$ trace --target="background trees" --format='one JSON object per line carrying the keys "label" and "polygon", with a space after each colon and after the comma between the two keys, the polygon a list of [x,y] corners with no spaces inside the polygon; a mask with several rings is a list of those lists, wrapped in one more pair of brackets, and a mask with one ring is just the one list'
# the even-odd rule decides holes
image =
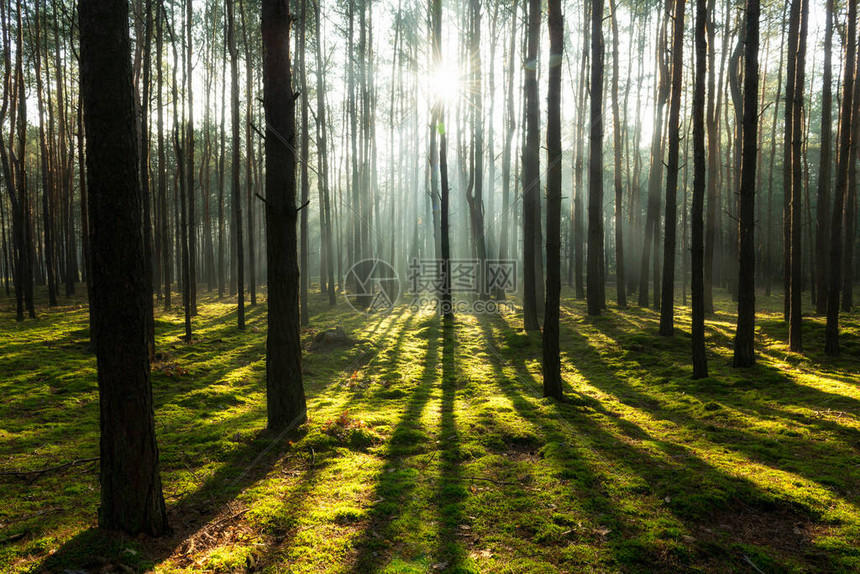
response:
{"label": "background trees", "polygon": [[[555,217],[555,164],[539,150],[549,129],[549,80],[557,62],[539,51],[550,35],[537,0],[324,1],[292,6],[295,79],[291,88],[303,113],[297,133],[303,245],[299,261],[308,305],[321,293],[334,302],[346,272],[360,260],[386,258],[405,277],[410,259],[515,260],[521,286],[524,327],[535,332],[544,320],[544,288],[557,260],[543,243],[543,213]],[[687,213],[695,180],[695,145],[686,145],[695,96],[690,64],[674,66],[695,28],[689,18],[679,22],[675,1],[613,1],[607,19],[595,20],[592,0],[564,0],[560,100],[560,200],[559,271],[579,297],[590,291],[591,313],[601,313],[607,297],[660,309],[665,334],[672,332],[676,309],[695,273],[684,264],[698,222]],[[266,296],[268,241],[254,210],[263,207],[265,121],[262,116],[260,6],[252,2],[132,0],[129,23],[142,204],[142,234],[155,302],[168,311],[181,295],[191,335],[198,291],[234,297],[240,326],[246,301]],[[850,308],[856,276],[856,125],[844,100],[847,73],[853,74],[850,3],[798,0],[762,3],[757,160],[755,218],[759,228],[743,261],[755,263],[754,281],[770,297],[784,297],[793,350],[802,350],[803,295],[816,304],[807,310],[823,314],[836,272],[838,309]],[[15,297],[17,320],[36,315],[34,289],[45,287],[48,305],[63,304],[79,282],[89,280],[88,224],[79,87],[78,34],[72,1],[1,0],[4,99],[0,108],[0,281]],[[705,314],[714,313],[713,291],[738,297],[740,193],[747,72],[745,8],[733,1],[706,3],[705,182],[702,281]],[[611,63],[603,54],[604,35],[611,34]],[[479,296],[506,297],[498,287]],[[456,291],[455,268],[445,271]],[[836,247],[840,268],[830,269]],[[608,183],[615,194],[601,194]]]}

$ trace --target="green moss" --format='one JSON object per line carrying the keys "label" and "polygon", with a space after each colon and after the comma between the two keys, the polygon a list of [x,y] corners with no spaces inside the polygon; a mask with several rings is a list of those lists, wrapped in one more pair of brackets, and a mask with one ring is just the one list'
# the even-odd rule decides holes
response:
{"label": "green moss", "polygon": [[[0,571],[97,569],[120,563],[138,571],[393,572],[567,572],[744,571],[744,555],[766,572],[852,572],[860,569],[860,493],[856,375],[860,370],[857,354],[831,359],[822,355],[823,320],[806,318],[806,355],[789,353],[778,298],[762,299],[758,367],[739,371],[730,367],[733,306],[727,295],[717,296],[717,314],[706,322],[711,378],[692,380],[689,365],[689,308],[678,308],[675,338],[657,337],[658,314],[646,309],[609,310],[597,320],[585,318],[584,305],[564,290],[562,326],[562,367],[568,400],[562,405],[541,398],[540,337],[523,332],[518,318],[458,317],[451,328],[443,328],[438,317],[400,312],[369,318],[312,298],[312,329],[342,327],[359,346],[305,354],[309,423],[282,438],[265,432],[265,305],[248,308],[248,330],[235,329],[234,303],[201,295],[193,343],[182,342],[182,313],[157,313],[158,360],[153,366],[153,389],[164,489],[177,534],[166,543],[110,537],[93,528],[98,502],[98,465],[78,465],[32,482],[3,477],[4,504],[0,514]],[[87,350],[87,313],[75,304],[44,312],[38,321],[0,324],[0,453],[5,469],[29,470],[98,454],[98,408],[94,357]],[[860,328],[856,313],[844,317],[843,347],[856,349]],[[766,528],[752,541],[739,525],[746,521]],[[0,312],[8,313],[10,301],[0,299]]]}

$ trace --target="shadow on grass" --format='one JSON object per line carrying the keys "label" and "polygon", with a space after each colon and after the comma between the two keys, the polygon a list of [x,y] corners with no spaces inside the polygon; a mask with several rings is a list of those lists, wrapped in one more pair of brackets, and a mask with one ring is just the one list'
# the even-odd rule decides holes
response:
{"label": "shadow on grass", "polygon": [[[705,461],[685,445],[658,438],[591,397],[576,398],[565,404],[551,404],[542,409],[538,403],[525,399],[509,385],[501,386],[524,419],[540,422],[549,441],[556,443],[546,458],[558,466],[559,476],[570,479],[582,489],[573,496],[588,501],[586,509],[591,517],[602,516],[599,520],[613,531],[605,541],[610,554],[604,558],[612,563],[656,571],[673,571],[704,563],[743,563],[743,552],[747,552],[762,564],[780,569],[779,560],[794,564],[794,553],[800,551],[807,566],[821,567],[827,563],[826,553],[796,534],[797,524],[809,524],[809,509],[801,508],[745,478],[728,474]],[[574,332],[575,359],[569,360],[588,383],[613,396],[628,392],[609,372],[584,336]],[[502,351],[501,361],[510,362],[522,384],[533,395],[539,396],[539,387],[523,360],[527,348],[516,351]],[[729,522],[732,532],[713,535],[707,531],[709,514],[719,507],[721,519]],[[481,326],[489,345],[496,345],[496,336],[485,320]],[[770,549],[782,557],[777,561],[757,552],[756,547]],[[745,531],[739,524],[742,517],[760,530]],[[630,509],[629,499],[636,499],[644,508]],[[683,543],[682,535],[694,535],[689,544]],[[504,370],[497,366],[497,375],[504,381]],[[571,448],[572,437],[583,448]]]}

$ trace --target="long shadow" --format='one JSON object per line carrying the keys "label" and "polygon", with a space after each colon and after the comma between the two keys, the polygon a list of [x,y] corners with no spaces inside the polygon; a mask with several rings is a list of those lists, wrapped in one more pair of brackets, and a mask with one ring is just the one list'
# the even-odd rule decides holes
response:
{"label": "long shadow", "polygon": [[408,514],[412,495],[422,477],[421,473],[432,461],[432,457],[423,464],[409,464],[413,459],[426,454],[434,448],[431,444],[432,438],[425,432],[421,423],[421,417],[432,395],[436,378],[436,364],[439,359],[438,319],[434,317],[427,320],[421,331],[427,338],[427,348],[423,361],[424,369],[418,383],[411,391],[411,395],[391,435],[386,451],[382,454],[384,462],[379,472],[373,498],[376,502],[370,512],[364,528],[353,544],[358,551],[351,571],[359,572],[376,572],[393,558],[404,554],[410,561],[424,553],[420,547],[413,548],[407,547],[398,538],[403,529],[410,527],[409,521],[418,519]]}
{"label": "long shadow", "polygon": [[[774,468],[783,468],[831,489],[845,480],[838,477],[846,472],[856,472],[849,463],[858,453],[848,445],[859,443],[860,431],[830,421],[816,419],[758,402],[745,393],[734,394],[713,380],[675,382],[667,386],[673,390],[682,391],[702,401],[709,410],[705,419],[700,419],[668,405],[659,384],[648,394],[635,388],[628,380],[627,376],[614,376],[609,382],[593,365],[601,362],[602,358],[589,339],[573,331],[572,336],[578,349],[588,349],[575,365],[593,386],[617,397],[634,408],[644,408],[653,416],[705,434],[710,442],[738,450],[753,460],[758,460]],[[726,412],[722,405],[727,405],[758,418],[778,418],[815,427],[841,436],[843,445],[834,445],[832,441],[820,445],[805,439],[795,431],[780,435],[777,442],[773,436],[756,435],[721,423],[720,418]],[[785,400],[775,388],[790,384],[790,392],[799,399],[800,404],[817,405],[836,402],[850,412],[852,399],[797,384],[774,367],[759,363],[752,373],[746,373],[747,381],[743,386],[751,386],[762,395],[771,396],[777,401]],[[615,342],[615,347],[623,346],[615,331],[609,330],[605,323],[594,322],[593,326]],[[839,495],[857,506],[858,500],[850,487],[840,488]],[[645,380],[652,375],[646,368],[634,368],[635,379]],[[766,380],[767,384],[756,383],[756,372]],[[818,460],[810,465],[811,456]]]}
{"label": "long shadow", "polygon": [[[260,428],[266,424],[264,403],[229,414],[225,408],[243,405],[245,397],[264,394],[264,382],[256,375],[230,385],[229,392],[209,392],[212,385],[228,376],[235,368],[232,360],[220,368],[204,370],[199,376],[177,373],[170,375],[153,370],[153,387],[156,415],[156,428],[161,449],[161,467],[169,520],[174,531],[171,536],[160,539],[137,541],[144,551],[137,554],[123,553],[130,541],[125,536],[91,527],[68,540],[54,553],[32,566],[34,571],[58,571],[71,568],[103,568],[104,561],[141,567],[162,561],[174,553],[197,532],[221,520],[228,513],[238,495],[272,471],[290,449],[289,442],[300,439],[306,429],[299,428],[280,437]],[[97,472],[94,468],[87,480],[95,487],[74,504],[78,508],[90,508],[89,514],[94,517],[98,491]],[[253,360],[264,347],[260,341],[250,340],[235,351],[234,359],[242,361]],[[187,480],[179,477],[186,469],[195,477],[192,489],[178,494],[170,490],[174,484],[183,485]],[[98,421],[98,405],[93,400],[76,416]],[[161,341],[169,340],[181,330],[172,326],[157,333]],[[217,467],[210,473],[199,478],[193,471],[201,468],[201,463]],[[249,324],[265,315],[259,306],[249,313]],[[55,439],[69,442],[62,429],[54,429]],[[214,347],[211,352],[216,353],[228,345],[210,341]],[[95,446],[77,455],[96,454]],[[194,344],[178,349],[181,353],[194,348]],[[215,335],[233,327],[222,322],[223,327]],[[173,434],[172,441],[164,441],[165,433]],[[212,428],[201,433],[201,423]],[[316,389],[310,388],[309,398],[314,397]],[[218,324],[218,317],[212,317],[213,326]],[[176,362],[181,363],[186,359],[178,357]],[[225,452],[226,443],[233,443]]]}
{"label": "long shadow", "polygon": [[437,546],[435,553],[437,564],[444,564],[446,570],[458,572],[467,557],[467,551],[460,542],[466,521],[463,509],[463,501],[467,496],[462,477],[460,439],[455,412],[456,392],[459,383],[455,361],[455,343],[456,325],[453,317],[444,317],[443,322],[442,362],[440,439],[444,446],[442,450],[439,481],[436,494],[439,517],[439,528],[436,542]]}
{"label": "long shadow", "polygon": [[[562,500],[568,504],[568,512],[577,516],[568,522],[577,526],[569,529],[568,538],[551,538],[543,544],[580,543],[591,544],[601,548],[603,553],[599,558],[605,569],[612,569],[618,554],[629,554],[625,541],[639,532],[639,528],[632,519],[623,513],[614,499],[612,481],[618,478],[614,473],[615,461],[602,472],[595,465],[604,460],[590,443],[604,444],[606,437],[594,437],[590,428],[595,424],[580,412],[564,413],[557,405],[549,404],[544,410],[539,406],[541,400],[540,383],[536,381],[524,361],[523,355],[529,352],[530,346],[520,346],[517,353],[509,349],[498,352],[493,326],[504,330],[509,327],[504,320],[492,320],[482,317],[478,323],[485,343],[494,353],[490,361],[501,392],[509,401],[520,417],[542,430],[544,444],[540,450],[544,464],[550,465],[553,474],[563,486]],[[603,410],[598,400],[586,396],[576,401],[577,409],[586,409],[585,413]],[[514,370],[516,383],[504,369],[505,365]],[[589,562],[589,567],[599,569],[602,565]],[[646,563],[647,555],[636,559],[642,564]],[[548,556],[552,556],[551,548],[546,548]]]}
{"label": "long shadow", "polygon": [[[746,479],[726,474],[695,455],[689,448],[668,441],[656,440],[639,426],[608,410],[592,399],[549,407],[565,423],[561,428],[553,421],[546,422],[543,427],[561,435],[578,434],[588,438],[588,449],[603,461],[607,472],[597,479],[597,485],[613,489],[616,497],[626,495],[667,496],[667,509],[698,536],[708,537],[701,524],[712,508],[743,511],[752,508],[750,512],[772,516],[787,516],[789,521],[798,518],[797,509],[765,492],[755,484]],[[689,564],[690,557],[680,553],[667,564],[666,557],[655,550],[641,547],[638,557],[631,556],[630,550],[643,542],[634,538],[642,528],[633,518],[613,512],[612,519],[623,534],[621,539],[609,537],[615,558],[623,563],[632,563],[652,569],[669,570]],[[737,560],[740,556],[730,556],[720,549],[697,545],[695,549],[699,559]],[[756,544],[773,547],[784,553],[792,551],[798,543],[797,536],[786,545],[779,540],[771,541],[758,537]],[[610,420],[629,441],[609,431],[599,421],[601,417]],[[540,415],[534,405],[520,409],[523,416],[533,420]],[[820,550],[806,555],[810,562],[820,565],[826,558]],[[530,379],[526,365],[514,357],[512,361],[518,373]],[[653,452],[634,446],[640,444],[656,445],[665,456],[655,457]],[[592,488],[595,475],[590,472],[584,475],[583,488]],[[511,390],[509,394],[515,406],[527,402]],[[570,465],[572,457],[561,457],[559,464]],[[595,510],[607,513],[607,505],[601,504]],[[494,342],[493,333],[485,328],[485,334]],[[638,478],[630,479],[627,475],[629,470]],[[709,485],[707,489],[698,489],[701,483]],[[532,379],[526,386],[536,386],[536,382]]]}

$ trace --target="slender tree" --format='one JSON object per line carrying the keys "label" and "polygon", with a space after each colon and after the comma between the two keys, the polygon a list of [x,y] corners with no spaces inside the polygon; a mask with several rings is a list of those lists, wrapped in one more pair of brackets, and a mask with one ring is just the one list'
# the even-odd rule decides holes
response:
{"label": "slender tree", "polygon": [[239,330],[245,330],[244,291],[244,255],[240,179],[240,129],[238,66],[238,50],[236,45],[235,30],[234,0],[227,0],[227,41],[230,54],[231,76],[231,115],[232,149],[231,177],[233,218],[232,225],[235,237],[236,261],[235,275],[237,280],[237,325]]}
{"label": "slender tree", "polygon": [[673,23],[671,89],[668,128],[669,139],[668,146],[663,265],[661,296],[659,333],[664,336],[672,336],[674,329],[674,296],[677,217],[677,191],[679,171],[680,117],[682,83],[683,77],[683,57],[684,23],[686,0],[675,0]]}
{"label": "slender tree", "polygon": [[602,287],[603,273],[603,185],[602,162],[603,140],[603,70],[604,44],[602,26],[604,6],[603,0],[592,0],[591,36],[592,40],[590,126],[589,193],[588,216],[588,236],[586,286],[587,307],[589,315],[599,315],[605,304]]}
{"label": "slender tree", "polygon": [[848,186],[850,164],[855,161],[856,143],[852,137],[852,127],[857,108],[857,96],[855,89],[857,66],[857,53],[856,44],[852,39],[856,38],[857,30],[857,0],[847,0],[847,27],[843,71],[842,91],[839,132],[839,148],[831,225],[829,275],[825,337],[825,352],[833,357],[840,353],[839,332],[839,299],[840,295],[844,206],[849,191]]}
{"label": "slender tree", "polygon": [[803,189],[802,174],[804,131],[804,125],[802,113],[805,82],[805,63],[809,9],[809,0],[796,0],[801,3],[800,12],[800,27],[798,33],[798,42],[796,54],[794,96],[790,112],[793,116],[792,121],[790,203],[790,210],[789,287],[790,291],[789,304],[789,346],[792,351],[799,352],[803,351],[802,338],[802,292],[803,288],[802,267],[802,193]]}
{"label": "slender tree", "polygon": [[692,269],[691,286],[692,320],[691,333],[693,377],[697,379],[707,377],[708,371],[705,344],[704,321],[705,313],[704,290],[704,232],[703,211],[706,182],[705,133],[705,99],[707,55],[706,23],[707,19],[707,0],[696,0],[695,37],[695,76],[692,106],[693,124],[693,160],[694,164],[692,205],[691,210],[691,265]]}
{"label": "slender tree", "polygon": [[616,285],[618,306],[623,309],[627,307],[624,250],[623,217],[622,153],[623,149],[623,129],[618,98],[619,70],[619,36],[616,12],[617,4],[616,0],[610,0],[612,36],[613,73],[611,86],[612,94],[613,131],[614,137],[614,178],[615,200],[615,240],[616,262]]}
{"label": "slender tree", "polygon": [[758,117],[758,58],[760,5],[759,0],[746,0],[746,42],[744,52],[744,71],[743,136],[740,195],[739,241],[738,321],[734,343],[734,356],[733,363],[735,367],[749,367],[755,363],[754,343],[755,335],[755,244],[754,239],[755,217],[755,195]]}
{"label": "slender tree", "polygon": [[562,185],[561,112],[561,77],[563,54],[563,17],[561,11],[561,0],[549,0],[547,17],[550,40],[547,124],[547,227],[546,248],[547,258],[546,293],[543,332],[543,395],[561,400],[563,395],[559,350],[559,330],[561,271],[561,189]]}
{"label": "slender tree", "polygon": [[538,317],[537,266],[535,247],[540,206],[539,114],[538,85],[537,77],[540,36],[541,4],[540,0],[528,0],[527,41],[524,85],[526,140],[522,153],[523,217],[523,273],[524,289],[523,304],[524,324],[525,330],[536,331],[540,329]]}
{"label": "slender tree", "polygon": [[819,173],[817,194],[815,260],[816,313],[822,315],[826,313],[828,264],[828,236],[830,224],[831,184],[832,165],[832,48],[834,0],[827,0],[825,22],[823,72],[822,77],[820,150]]}

